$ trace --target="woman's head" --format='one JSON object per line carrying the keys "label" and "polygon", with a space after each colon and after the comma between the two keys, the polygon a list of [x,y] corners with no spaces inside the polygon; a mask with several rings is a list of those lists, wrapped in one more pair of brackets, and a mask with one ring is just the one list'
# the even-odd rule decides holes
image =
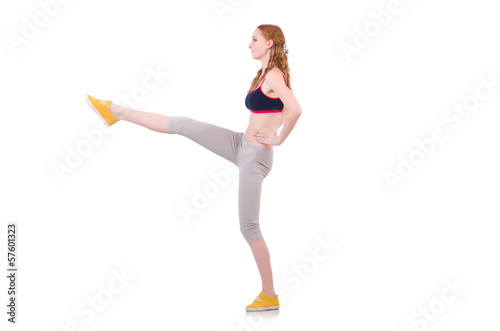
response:
{"label": "woman's head", "polygon": [[286,42],[285,37],[280,27],[276,25],[264,24],[257,27],[252,37],[252,40],[249,46],[252,52],[252,57],[255,59],[259,59],[268,56],[267,67],[259,70],[250,87],[249,92],[255,89],[260,84],[260,77],[264,69],[264,76],[272,69],[275,67],[279,68],[285,75],[288,87],[290,88],[290,79],[287,55],[283,46]]}
{"label": "woman's head", "polygon": [[274,25],[260,25],[255,31],[252,37],[252,41],[249,46],[251,48],[253,57],[259,59],[264,56],[269,52],[270,54],[270,60],[273,56],[280,55],[283,48],[283,44],[285,44],[285,39],[284,35],[282,31],[278,26]]}

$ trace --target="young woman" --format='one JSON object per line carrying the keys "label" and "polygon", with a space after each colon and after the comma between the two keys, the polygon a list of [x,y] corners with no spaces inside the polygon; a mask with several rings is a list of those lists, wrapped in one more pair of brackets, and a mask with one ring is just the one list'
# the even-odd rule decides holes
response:
{"label": "young woman", "polygon": [[[136,110],[114,104],[110,101],[95,99],[88,95],[87,100],[92,109],[103,119],[108,126],[122,120],[138,124],[154,131],[184,136],[231,162],[239,167],[239,216],[241,233],[249,244],[254,255],[262,280],[262,290],[252,303],[246,307],[246,311],[258,311],[279,309],[278,296],[274,291],[269,251],[259,228],[259,216],[262,181],[271,171],[274,153],[273,146],[280,146],[292,131],[301,113],[301,108],[290,88],[290,77],[287,56],[288,51],[282,30],[277,25],[260,25],[254,32],[249,46],[253,59],[261,60],[262,66],[250,86],[245,102],[246,106],[250,111],[249,125],[244,133],[234,131],[188,117],[168,116]],[[278,136],[277,131],[284,124]]]}

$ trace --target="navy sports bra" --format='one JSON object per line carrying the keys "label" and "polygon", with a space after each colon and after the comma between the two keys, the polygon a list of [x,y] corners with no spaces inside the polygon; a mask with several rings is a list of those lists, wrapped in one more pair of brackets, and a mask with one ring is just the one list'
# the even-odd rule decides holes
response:
{"label": "navy sports bra", "polygon": [[[268,96],[264,94],[261,87],[266,78],[264,78],[259,87],[250,93],[247,94],[245,101],[246,106],[251,112],[256,113],[279,113],[283,111],[284,105],[280,98],[273,98]],[[284,73],[283,76],[285,78]],[[286,84],[286,78],[285,81]]]}

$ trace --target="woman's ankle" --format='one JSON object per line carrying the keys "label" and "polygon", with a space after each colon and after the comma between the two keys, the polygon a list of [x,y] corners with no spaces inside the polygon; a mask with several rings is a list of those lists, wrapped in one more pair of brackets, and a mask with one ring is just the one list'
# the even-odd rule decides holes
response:
{"label": "woman's ankle", "polygon": [[265,292],[263,293],[270,297],[276,297],[276,293],[273,291],[266,291],[262,290],[262,292]]}
{"label": "woman's ankle", "polygon": [[110,111],[113,116],[114,117],[118,120],[125,120],[130,111],[130,108],[114,104],[111,104],[110,107]]}

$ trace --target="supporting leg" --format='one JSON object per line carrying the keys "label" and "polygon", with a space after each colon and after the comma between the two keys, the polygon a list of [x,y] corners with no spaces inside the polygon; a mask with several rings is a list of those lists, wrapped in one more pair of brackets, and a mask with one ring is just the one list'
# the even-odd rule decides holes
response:
{"label": "supporting leg", "polygon": [[261,276],[262,282],[262,291],[268,296],[272,297],[276,296],[273,285],[273,279],[269,251],[263,237],[261,237],[254,241],[249,244],[251,248],[253,253]]}
{"label": "supporting leg", "polygon": [[[262,292],[271,297],[275,297],[269,250],[263,237],[260,230],[259,220],[262,185],[264,179],[269,173],[272,167],[273,159],[273,152],[266,150],[260,150],[260,152],[248,142],[242,148],[239,154],[239,209],[240,229],[244,237],[250,246],[259,270],[262,281]],[[248,153],[253,150],[256,154]]]}

